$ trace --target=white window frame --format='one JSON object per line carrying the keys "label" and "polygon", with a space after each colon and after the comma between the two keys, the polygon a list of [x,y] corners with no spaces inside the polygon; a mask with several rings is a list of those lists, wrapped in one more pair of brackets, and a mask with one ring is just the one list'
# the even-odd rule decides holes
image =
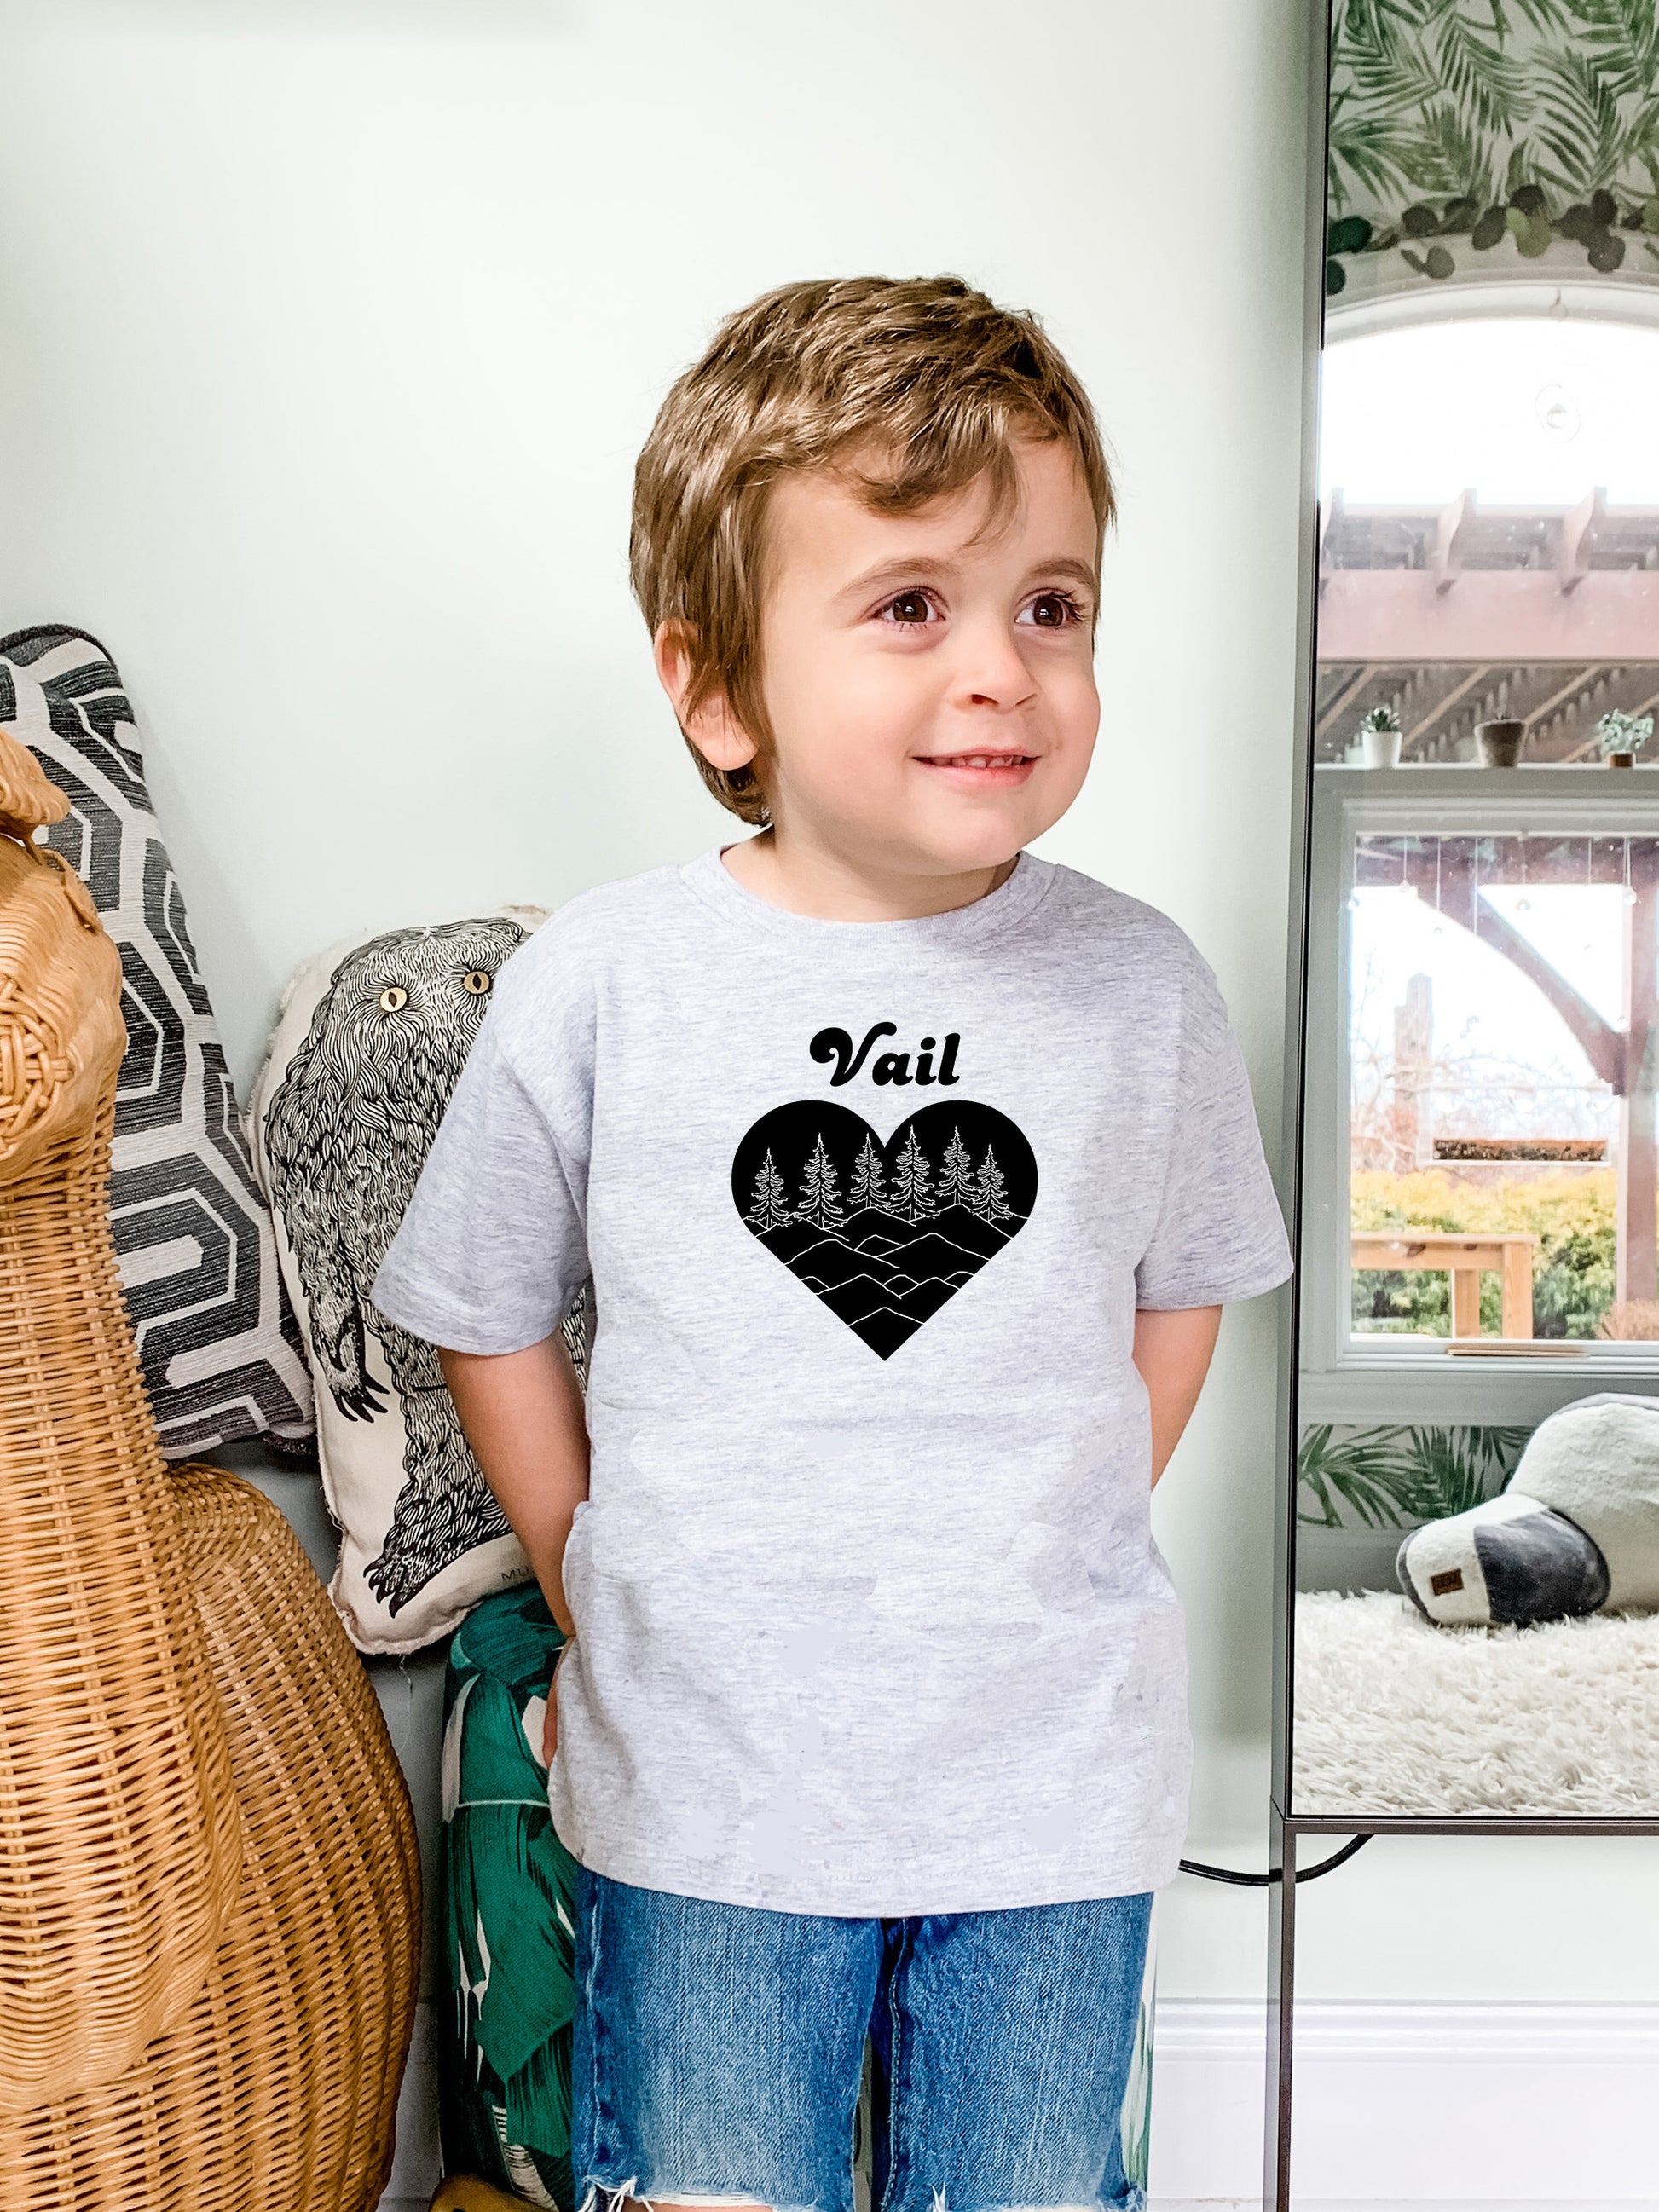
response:
{"label": "white window frame", "polygon": [[1565,767],[1504,769],[1416,766],[1384,771],[1320,765],[1313,772],[1307,960],[1299,1413],[1302,1423],[1427,1422],[1531,1425],[1573,1399],[1609,1389],[1659,1396],[1659,1345],[1596,1344],[1548,1355],[1456,1357],[1446,1344],[1388,1337],[1355,1338],[1351,1332],[1350,1062],[1348,1012],[1353,852],[1358,836],[1522,835],[1659,836],[1659,772]]}

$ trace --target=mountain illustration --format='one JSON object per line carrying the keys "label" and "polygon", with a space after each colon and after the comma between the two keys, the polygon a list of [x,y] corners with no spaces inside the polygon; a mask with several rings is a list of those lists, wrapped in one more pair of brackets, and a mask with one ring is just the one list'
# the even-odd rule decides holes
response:
{"label": "mountain illustration", "polygon": [[836,1102],[798,1101],[776,1108],[757,1121],[740,1142],[732,1166],[732,1198],[745,1227],[830,1310],[884,1360],[899,1349],[1019,1233],[1036,1201],[1037,1165],[1022,1131],[1001,1112],[975,1102],[951,1100],[928,1104],[911,1115],[884,1144],[859,1115]]}

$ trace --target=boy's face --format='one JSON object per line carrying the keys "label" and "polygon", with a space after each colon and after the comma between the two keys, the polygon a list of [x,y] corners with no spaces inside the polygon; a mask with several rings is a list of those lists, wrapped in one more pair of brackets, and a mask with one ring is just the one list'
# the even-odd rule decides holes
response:
{"label": "boy's face", "polygon": [[[763,619],[763,693],[775,748],[764,772],[779,842],[807,845],[865,873],[945,878],[1002,864],[1059,819],[1078,793],[1090,762],[1100,713],[1092,667],[1097,530],[1075,459],[1063,442],[1023,442],[1015,449],[1021,495],[1010,514],[988,525],[988,487],[982,483],[907,516],[881,516],[832,476],[787,477],[775,490],[769,514],[770,589]],[[726,726],[726,744],[752,757],[749,739]]]}

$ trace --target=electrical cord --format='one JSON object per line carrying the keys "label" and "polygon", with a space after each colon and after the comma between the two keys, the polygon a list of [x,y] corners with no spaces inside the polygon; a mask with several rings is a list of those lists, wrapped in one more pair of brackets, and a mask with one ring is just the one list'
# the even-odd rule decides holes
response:
{"label": "electrical cord", "polygon": [[[1221,1883],[1251,1887],[1268,1887],[1282,1881],[1282,1871],[1278,1869],[1260,1873],[1221,1868],[1183,1859],[1178,1863],[1180,1872]],[[1297,1886],[1335,1869],[1355,1856],[1373,1838],[1368,1833],[1359,1833],[1331,1856],[1304,1871],[1298,1870],[1295,1878]]]}

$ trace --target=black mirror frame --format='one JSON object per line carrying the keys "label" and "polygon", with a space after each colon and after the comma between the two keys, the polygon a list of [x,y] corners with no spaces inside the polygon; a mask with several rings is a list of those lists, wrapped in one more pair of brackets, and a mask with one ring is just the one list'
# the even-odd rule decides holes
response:
{"label": "black mirror frame", "polygon": [[[1290,2212],[1298,1839],[1353,1838],[1357,1832],[1336,1816],[1293,1814],[1293,1686],[1297,1494],[1298,1377],[1303,1235],[1302,1185],[1307,1058],[1306,972],[1310,915],[1310,835],[1312,813],[1319,523],[1317,486],[1320,370],[1325,333],[1324,278],[1329,78],[1334,0],[1309,0],[1306,19],[1309,119],[1304,273],[1304,404],[1296,651],[1298,676],[1294,734],[1282,1151],[1278,1178],[1298,1270],[1280,1300],[1279,1312],[1268,1863],[1269,1927],[1263,2202],[1273,2212]],[[1364,1835],[1659,1835],[1659,1819],[1468,1816],[1379,1817],[1368,1823]],[[1346,1850],[1301,1875],[1333,1868],[1351,1855]]]}

